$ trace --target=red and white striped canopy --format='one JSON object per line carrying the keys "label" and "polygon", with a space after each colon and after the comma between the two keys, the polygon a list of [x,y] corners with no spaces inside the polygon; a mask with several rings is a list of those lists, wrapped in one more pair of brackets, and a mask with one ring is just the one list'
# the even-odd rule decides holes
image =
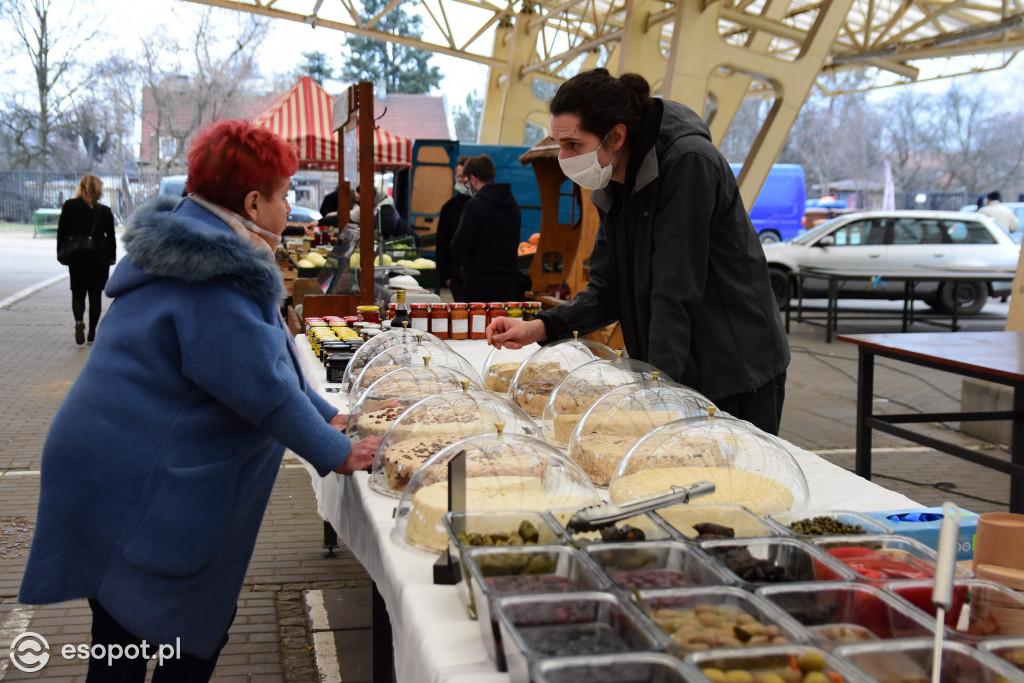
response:
{"label": "red and white striped canopy", "polygon": [[297,147],[300,168],[328,170],[337,169],[337,142],[331,130],[331,117],[334,98],[309,76],[303,76],[297,83],[279,98],[264,112],[256,118],[256,124],[267,127]]}
{"label": "red and white striped canopy", "polygon": [[378,127],[374,131],[375,153],[375,168],[380,170],[402,168],[411,166],[411,155],[412,141],[392,134]]}

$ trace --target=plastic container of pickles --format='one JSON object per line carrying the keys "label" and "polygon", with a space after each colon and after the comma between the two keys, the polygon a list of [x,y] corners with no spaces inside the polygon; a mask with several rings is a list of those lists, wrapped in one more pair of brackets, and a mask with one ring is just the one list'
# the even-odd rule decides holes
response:
{"label": "plastic container of pickles", "polygon": [[713,540],[701,542],[699,547],[724,566],[738,581],[743,587],[752,590],[768,584],[814,581],[852,581],[857,576],[854,572],[819,548],[794,538],[786,537]]}
{"label": "plastic container of pickles", "polygon": [[[1024,595],[996,583],[974,579],[956,579],[953,586],[953,604],[945,613],[944,621],[948,638],[975,645],[987,638],[995,637],[1024,636]],[[884,586],[884,590],[898,596],[934,619],[937,610],[931,602],[932,580],[892,582]]]}
{"label": "plastic container of pickles", "polygon": [[1024,671],[1024,637],[1013,637],[1011,638],[990,638],[978,644],[978,649],[995,655],[1004,660],[1019,670]]}
{"label": "plastic container of pickles", "polygon": [[542,660],[535,665],[532,672],[532,682],[537,683],[630,683],[688,683],[693,680],[691,671],[677,658],[661,653],[643,652],[639,653],[624,653],[587,656],[561,657]]}
{"label": "plastic container of pickles", "polygon": [[741,648],[811,641],[811,634],[775,605],[738,587],[718,586],[714,587],[645,590],[639,592],[640,606],[652,621],[675,641],[681,657],[693,652],[719,648]]}
{"label": "plastic container of pickles", "polygon": [[788,533],[800,537],[875,534],[893,533],[891,528],[876,520],[854,511],[831,510],[802,510],[771,513],[767,519],[779,526]]}
{"label": "plastic container of pickles", "polygon": [[593,543],[604,543],[672,540],[672,533],[670,528],[654,514],[646,513],[623,520],[601,530],[581,532],[570,530],[565,526],[581,506],[570,506],[551,509],[550,514],[557,527],[566,538],[566,542],[579,548],[583,548]]}
{"label": "plastic container of pickles", "polygon": [[519,595],[567,594],[575,592],[604,590],[609,584],[609,580],[581,551],[565,546],[537,546],[516,548],[481,548],[470,550],[464,558],[471,577],[470,584],[482,637],[490,655],[497,660],[497,653],[492,648],[498,639],[498,625],[492,608],[494,600],[502,596]]}
{"label": "plastic container of pickles", "polygon": [[[930,578],[934,576],[938,556],[935,551],[921,543],[906,537],[890,534],[866,534],[868,535],[813,537],[808,540],[854,571],[859,579],[876,585],[895,580],[913,580]],[[956,568],[954,578],[966,578],[970,575]]]}
{"label": "plastic container of pickles", "polygon": [[667,524],[677,536],[686,541],[695,542],[717,538],[724,530],[727,535],[729,530],[734,538],[777,536],[788,536],[792,534],[772,524],[740,505],[729,504],[703,505],[699,501],[695,504],[670,506],[657,511],[656,516]]}
{"label": "plastic container of pickles", "polygon": [[872,586],[861,583],[822,582],[814,584],[764,586],[756,594],[776,605],[801,624],[819,641],[830,644],[838,644],[882,639],[928,637],[934,634],[933,623],[917,610],[892,595]]}
{"label": "plastic container of pickles", "polygon": [[805,683],[827,681],[831,683],[866,683],[870,680],[844,660],[813,646],[797,644],[783,644],[740,649],[709,650],[688,655],[684,661],[702,672],[705,676],[701,680],[719,681],[762,680],[772,674],[787,683]]}
{"label": "plastic container of pickles", "polygon": [[617,588],[627,592],[658,588],[677,588],[693,586],[725,585],[735,583],[735,578],[697,548],[677,541],[649,541],[641,542],[594,544],[585,548],[585,552],[603,571]]}
{"label": "plastic container of pickles", "polygon": [[[925,638],[850,644],[837,648],[835,653],[848,661],[878,683],[915,683],[931,681],[934,639]],[[962,643],[945,641],[943,645],[941,679],[942,683],[1008,683],[1022,680],[1022,675],[1006,662],[991,654],[970,647]]]}
{"label": "plastic container of pickles", "polygon": [[582,592],[582,593],[500,597],[494,600],[492,607],[498,621],[500,642],[496,644],[499,671],[508,671],[512,683],[529,683],[531,666],[551,657],[617,654],[628,652],[664,652],[672,642],[649,621],[637,607],[619,600],[612,593]]}

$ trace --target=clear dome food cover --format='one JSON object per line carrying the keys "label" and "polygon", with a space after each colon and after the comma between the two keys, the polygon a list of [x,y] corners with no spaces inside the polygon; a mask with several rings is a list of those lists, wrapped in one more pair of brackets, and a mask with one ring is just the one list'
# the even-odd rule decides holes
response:
{"label": "clear dome food cover", "polygon": [[547,440],[560,446],[567,445],[576,425],[590,407],[611,390],[621,386],[647,380],[654,380],[659,377],[660,371],[646,362],[620,357],[610,360],[595,360],[580,366],[568,374],[553,390],[544,408],[542,427]]}
{"label": "clear dome food cover", "polygon": [[541,418],[548,399],[557,384],[571,372],[582,365],[597,359],[615,359],[618,353],[605,345],[595,341],[586,339],[559,340],[542,347],[528,358],[514,374],[509,392],[509,397],[532,417]]}
{"label": "clear dome food cover", "polygon": [[613,502],[621,502],[649,495],[667,492],[674,486],[686,486],[705,479],[715,483],[715,493],[693,500],[691,504],[733,503],[743,505],[760,515],[805,507],[808,497],[806,478],[797,462],[781,442],[747,422],[733,418],[712,415],[682,419],[656,429],[637,443],[621,461],[609,485],[609,496]]}
{"label": "clear dome food cover", "polygon": [[555,415],[551,425],[555,442],[567,438],[570,457],[584,470],[596,485],[607,486],[619,464],[626,454],[640,439],[659,427],[683,418],[707,416],[709,408],[714,409],[711,401],[698,392],[682,385],[660,379],[636,381],[613,389],[600,398],[578,419],[572,413]]}
{"label": "clear dome food cover", "polygon": [[417,367],[404,367],[392,366],[392,370],[384,375],[362,393],[351,409],[345,435],[355,441],[372,435],[383,436],[399,417],[415,404],[424,399],[441,393],[469,389],[480,390],[478,380],[468,377],[461,372],[448,367],[429,365]]}
{"label": "clear dome food cover", "polygon": [[344,372],[342,382],[343,386],[347,391],[351,386],[352,381],[357,378],[367,363],[380,353],[390,348],[418,342],[425,342],[444,343],[439,338],[432,334],[421,330],[407,329],[398,329],[385,331],[369,339],[355,352]]}
{"label": "clear dome food cover", "polygon": [[584,473],[562,453],[540,439],[524,435],[498,433],[469,437],[445,448],[424,463],[404,488],[396,513],[396,524],[392,536],[394,542],[439,553],[448,547],[448,537],[441,518],[448,510],[448,462],[459,453],[466,451],[466,511],[499,510],[519,510],[546,511],[556,507],[597,504],[599,500],[596,492]]}
{"label": "clear dome food cover", "polygon": [[386,495],[399,497],[411,478],[427,460],[446,447],[470,436],[501,432],[510,435],[523,435],[540,438],[540,429],[526,413],[507,398],[485,391],[467,389],[462,391],[453,391],[424,398],[410,407],[399,416],[387,431],[378,449],[369,483],[371,488]]}
{"label": "clear dome food cover", "polygon": [[470,362],[443,342],[422,342],[399,345],[385,350],[371,359],[352,383],[349,392],[350,405],[353,405],[367,388],[386,374],[400,367],[447,367],[458,371],[472,380],[475,387],[482,386],[478,374]]}
{"label": "clear dome food cover", "polygon": [[489,352],[482,369],[483,385],[485,390],[508,395],[515,374],[524,362],[542,347],[538,344],[532,343],[519,349],[502,348],[495,347]]}

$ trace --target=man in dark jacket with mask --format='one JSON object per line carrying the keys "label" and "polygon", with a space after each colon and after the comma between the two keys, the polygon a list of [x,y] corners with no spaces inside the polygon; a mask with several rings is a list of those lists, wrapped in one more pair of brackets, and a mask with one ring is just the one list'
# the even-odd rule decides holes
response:
{"label": "man in dark jacket with mask", "polygon": [[465,164],[463,172],[472,197],[465,205],[459,225],[450,242],[450,253],[461,264],[465,301],[508,301],[516,297],[517,251],[520,234],[520,210],[508,183],[495,183],[495,164],[488,155],[482,154],[470,158]]}

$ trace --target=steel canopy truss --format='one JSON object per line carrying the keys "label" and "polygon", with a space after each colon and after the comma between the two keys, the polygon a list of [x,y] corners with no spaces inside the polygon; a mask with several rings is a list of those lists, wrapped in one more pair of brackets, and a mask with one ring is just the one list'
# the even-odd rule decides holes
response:
{"label": "steel canopy truss", "polygon": [[[545,125],[545,103],[534,86],[534,80],[557,83],[586,67],[605,66],[614,73],[633,71],[643,74],[659,93],[707,113],[715,141],[721,140],[744,98],[755,96],[771,100],[771,108],[746,160],[740,180],[745,201],[752,202],[812,87],[826,94],[841,94],[844,71],[863,71],[858,90],[928,79],[1003,67],[1024,44],[1024,0],[503,0],[392,0],[379,15],[363,22],[357,0],[184,0],[385,40],[490,66],[480,138],[481,142],[521,144],[527,121]],[[378,28],[382,17],[400,6],[423,17],[424,38],[389,35]]]}

